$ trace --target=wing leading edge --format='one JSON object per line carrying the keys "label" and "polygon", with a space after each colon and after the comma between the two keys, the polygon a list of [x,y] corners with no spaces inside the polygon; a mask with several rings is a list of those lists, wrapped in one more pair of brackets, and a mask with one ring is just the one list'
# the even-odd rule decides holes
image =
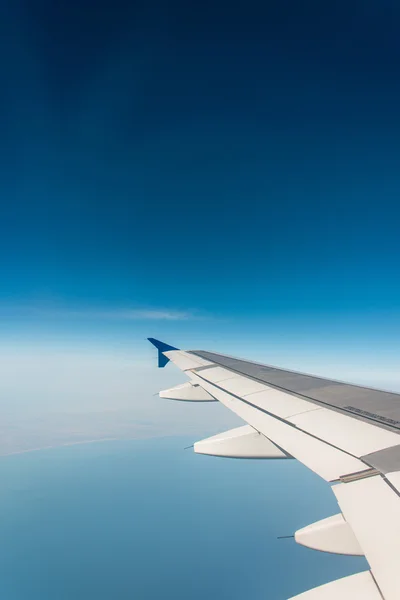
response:
{"label": "wing leading edge", "polygon": [[196,443],[194,447],[195,452],[240,458],[296,458],[332,485],[341,513],[297,531],[295,537],[297,543],[328,552],[365,555],[371,570],[324,585],[297,596],[298,600],[321,600],[354,598],[396,600],[400,597],[400,571],[397,564],[400,546],[400,395],[335,381],[203,351],[182,351],[149,337],[159,351],[159,367],[172,362],[189,376],[187,391],[180,392],[180,400],[192,401],[197,398],[219,401],[243,419],[248,425]]}

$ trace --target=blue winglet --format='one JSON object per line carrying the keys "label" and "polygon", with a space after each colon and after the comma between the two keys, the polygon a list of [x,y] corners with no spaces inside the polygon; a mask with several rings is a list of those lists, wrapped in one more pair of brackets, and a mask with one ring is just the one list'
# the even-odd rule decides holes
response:
{"label": "blue winglet", "polygon": [[148,338],[148,342],[149,341],[157,348],[158,352],[158,367],[163,368],[169,362],[169,358],[164,355],[163,352],[171,351],[174,350],[178,350],[178,348],[169,345],[153,338]]}

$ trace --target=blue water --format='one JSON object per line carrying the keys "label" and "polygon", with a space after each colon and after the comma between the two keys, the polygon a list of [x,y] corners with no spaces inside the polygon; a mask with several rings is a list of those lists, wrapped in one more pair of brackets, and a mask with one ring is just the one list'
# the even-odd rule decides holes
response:
{"label": "blue water", "polygon": [[277,535],[291,534],[295,529],[338,511],[330,488],[295,461],[239,461],[198,456],[182,448],[193,440],[171,438],[158,440],[107,442],[35,452],[2,458],[0,462],[0,597],[9,600],[158,599],[242,598],[281,600],[311,587],[365,568],[363,559],[326,555],[299,547],[291,540],[276,540]]}

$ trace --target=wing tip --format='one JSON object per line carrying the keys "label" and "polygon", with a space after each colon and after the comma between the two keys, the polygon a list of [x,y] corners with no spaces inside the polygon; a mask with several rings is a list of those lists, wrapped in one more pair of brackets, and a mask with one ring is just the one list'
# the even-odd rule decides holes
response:
{"label": "wing tip", "polygon": [[169,351],[177,350],[179,349],[154,338],[150,337],[149,336],[148,340],[151,344],[157,348],[158,352],[158,367],[163,368],[169,362],[169,358],[162,353]]}

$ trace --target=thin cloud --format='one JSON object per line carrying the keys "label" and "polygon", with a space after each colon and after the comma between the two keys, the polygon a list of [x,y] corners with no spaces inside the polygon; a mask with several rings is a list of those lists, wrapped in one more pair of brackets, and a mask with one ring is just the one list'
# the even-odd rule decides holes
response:
{"label": "thin cloud", "polygon": [[202,318],[192,312],[183,310],[152,308],[135,308],[131,309],[127,308],[103,309],[93,308],[82,309],[46,307],[17,307],[3,307],[2,312],[8,314],[30,315],[38,317],[54,319],[55,318],[66,319],[70,318],[85,319],[115,320],[126,321],[144,321],[148,320],[169,321],[183,321]]}
{"label": "thin cloud", "polygon": [[[193,314],[187,311],[164,310],[156,309],[133,309],[129,310],[124,310],[96,311],[88,314],[100,318],[109,319],[132,320],[166,320],[175,321],[186,320],[195,318]],[[83,316],[87,313],[81,312],[80,314]]]}

